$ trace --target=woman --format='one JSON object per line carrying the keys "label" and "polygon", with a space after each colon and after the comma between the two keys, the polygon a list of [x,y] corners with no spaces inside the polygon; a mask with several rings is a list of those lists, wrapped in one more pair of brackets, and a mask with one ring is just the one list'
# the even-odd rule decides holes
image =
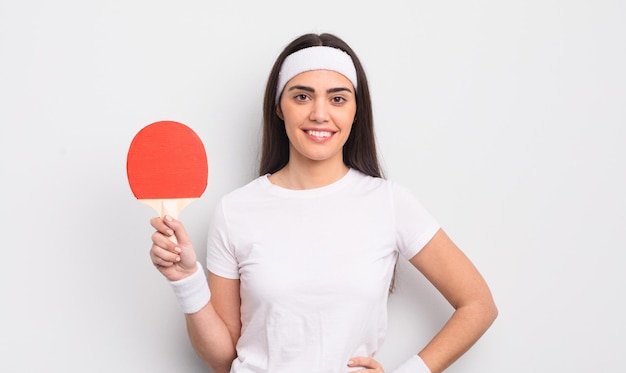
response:
{"label": "woman", "polygon": [[[387,298],[398,256],[405,258],[435,286],[456,310],[450,319],[428,344],[393,372],[441,372],[471,347],[494,321],[497,311],[488,287],[477,270],[408,190],[382,177],[375,146],[371,103],[366,76],[357,56],[345,42],[333,35],[306,34],[291,42],[278,57],[268,79],[264,102],[264,129],[260,177],[223,197],[219,202],[211,221],[207,251],[208,283],[183,225],[170,217],[152,219],[151,224],[156,229],[150,254],[153,263],[170,282],[185,315],[191,341],[198,355],[216,372],[385,372],[374,356],[383,340],[386,327]],[[178,245],[168,239],[172,235],[176,236]]]}

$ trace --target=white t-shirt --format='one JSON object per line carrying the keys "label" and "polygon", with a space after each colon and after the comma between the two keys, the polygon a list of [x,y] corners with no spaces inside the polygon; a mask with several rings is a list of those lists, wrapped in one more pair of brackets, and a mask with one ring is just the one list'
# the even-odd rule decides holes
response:
{"label": "white t-shirt", "polygon": [[430,240],[439,228],[438,223],[405,188],[391,181],[370,177],[351,169],[341,180],[324,187],[306,190],[289,190],[272,184],[265,175],[224,196],[218,203],[210,226],[207,253],[207,270],[222,277],[240,280],[242,334],[237,345],[237,357],[232,365],[231,373],[268,373],[296,372],[343,373],[349,371],[346,364],[352,356],[374,356],[385,337],[387,321],[387,302],[390,282],[398,254],[409,260]]}

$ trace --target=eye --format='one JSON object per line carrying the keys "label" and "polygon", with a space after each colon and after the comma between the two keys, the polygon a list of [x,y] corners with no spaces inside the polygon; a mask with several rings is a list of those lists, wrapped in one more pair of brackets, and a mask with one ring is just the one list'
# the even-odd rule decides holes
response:
{"label": "eye", "polygon": [[303,101],[307,101],[309,99],[308,95],[304,94],[305,93],[301,93],[294,96],[294,100],[302,102]]}
{"label": "eye", "polygon": [[346,99],[344,97],[340,96],[333,96],[331,100],[332,100],[332,103],[337,104],[342,104],[346,102]]}

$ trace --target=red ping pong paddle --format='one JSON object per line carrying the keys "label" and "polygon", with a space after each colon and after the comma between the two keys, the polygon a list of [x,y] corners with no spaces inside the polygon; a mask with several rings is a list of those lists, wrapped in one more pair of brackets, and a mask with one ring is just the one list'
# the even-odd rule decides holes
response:
{"label": "red ping pong paddle", "polygon": [[182,209],[202,195],[206,189],[208,177],[208,163],[205,148],[200,138],[192,129],[185,125],[174,121],[159,121],[146,126],[137,133],[131,143],[127,157],[127,176],[130,187],[135,197],[141,202],[151,207],[162,217],[166,214],[178,219]]}

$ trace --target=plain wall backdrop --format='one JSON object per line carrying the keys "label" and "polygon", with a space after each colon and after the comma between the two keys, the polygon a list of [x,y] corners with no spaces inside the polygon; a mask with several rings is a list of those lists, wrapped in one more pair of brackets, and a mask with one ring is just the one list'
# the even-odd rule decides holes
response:
{"label": "plain wall backdrop", "polygon": [[[268,72],[281,49],[292,39],[304,32],[333,32],[348,41],[360,57],[370,80],[379,145],[387,176],[409,187],[478,267],[490,285],[501,315],[474,348],[447,371],[452,372],[615,372],[626,366],[624,350],[626,276],[623,270],[626,220],[626,3],[622,1],[363,1],[238,1],[0,0],[0,162],[2,221],[0,285],[0,369],[4,372],[207,372],[187,339],[183,317],[167,284],[148,259],[153,211],[135,200],[126,180],[125,157],[132,138],[142,127],[158,120],[176,120],[191,126],[204,141],[209,161],[209,185],[202,199],[187,207],[181,215],[203,259],[209,215],[218,197],[256,177],[262,96]],[[388,339],[377,357],[389,371],[423,346],[451,315],[452,309],[423,277],[403,262],[400,266],[397,292],[390,297]]]}

